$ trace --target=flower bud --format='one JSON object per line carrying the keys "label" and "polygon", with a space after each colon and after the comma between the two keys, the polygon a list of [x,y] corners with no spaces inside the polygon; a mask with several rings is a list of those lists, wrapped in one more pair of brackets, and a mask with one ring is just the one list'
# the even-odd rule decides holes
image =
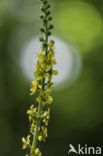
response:
{"label": "flower bud", "polygon": [[46,0],[44,0],[43,3],[46,4],[49,2]]}
{"label": "flower bud", "polygon": [[47,19],[45,19],[42,21],[46,24],[47,23]]}
{"label": "flower bud", "polygon": [[48,17],[51,13],[51,11],[47,11],[46,14]]}
{"label": "flower bud", "polygon": [[51,21],[52,19],[52,17],[50,17],[49,16],[48,21]]}
{"label": "flower bud", "polygon": [[42,37],[38,39],[41,41],[39,42],[43,42],[44,40],[44,38]]}
{"label": "flower bud", "polygon": [[46,31],[44,30],[46,29],[42,28],[39,30],[44,33]]}
{"label": "flower bud", "polygon": [[44,49],[47,45],[47,43],[45,41],[43,44]]}
{"label": "flower bud", "polygon": [[50,24],[48,29],[53,29],[54,27],[52,24],[51,25]]}
{"label": "flower bud", "polygon": [[46,8],[47,9],[48,9],[52,6],[48,4]]}
{"label": "flower bud", "polygon": [[40,15],[40,18],[43,19],[44,17],[44,15]]}
{"label": "flower bud", "polygon": [[51,32],[47,32],[47,35],[50,36],[51,34]]}
{"label": "flower bud", "polygon": [[49,41],[53,44],[55,44],[55,41],[53,40]]}
{"label": "flower bud", "polygon": [[45,8],[43,7],[41,7],[41,11],[44,12],[45,12]]}

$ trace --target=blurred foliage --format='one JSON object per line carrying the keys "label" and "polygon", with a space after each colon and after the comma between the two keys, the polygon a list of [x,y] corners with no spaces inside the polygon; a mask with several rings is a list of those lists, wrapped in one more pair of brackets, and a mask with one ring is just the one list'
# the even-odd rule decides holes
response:
{"label": "blurred foliage", "polygon": [[[51,120],[49,126],[49,136],[46,145],[41,146],[45,155],[54,156],[60,155],[59,156],[67,155],[68,147],[69,143],[78,144],[78,143],[91,145],[98,146],[102,144],[103,137],[103,104],[102,106],[103,98],[103,36],[102,28],[103,20],[103,0],[63,0],[52,0],[55,29],[55,35],[59,36],[60,38],[64,39],[67,44],[72,44],[72,46],[77,47],[82,59],[83,65],[82,70],[77,80],[67,88],[59,90],[55,90],[53,93],[54,99],[54,103],[52,109],[51,116]],[[27,117],[25,113],[30,104],[33,102],[34,98],[29,97],[29,87],[31,82],[26,78],[19,64],[19,60],[21,55],[21,51],[25,46],[34,36],[39,35],[39,29],[40,25],[39,18],[39,6],[40,4],[38,0],[0,0],[0,70],[0,136],[1,140],[0,145],[0,155],[3,156],[12,155],[19,156],[24,155],[21,149],[21,137],[25,135],[29,128],[28,124]]]}
{"label": "blurred foliage", "polygon": [[91,5],[87,3],[78,1],[73,1],[75,2],[66,2],[60,5],[59,6],[57,13],[55,17],[55,23],[57,22],[56,26],[58,31],[58,34],[60,34],[65,38],[70,41],[75,43],[83,53],[83,51],[87,51],[89,50],[100,43],[100,39],[98,42],[98,38],[99,40],[101,35],[102,27],[102,20],[101,16],[96,8]]}

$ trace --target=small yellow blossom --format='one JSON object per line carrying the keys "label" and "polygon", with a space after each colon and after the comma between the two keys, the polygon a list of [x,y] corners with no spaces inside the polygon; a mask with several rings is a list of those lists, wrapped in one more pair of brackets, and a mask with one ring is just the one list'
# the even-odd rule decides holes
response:
{"label": "small yellow blossom", "polygon": [[25,149],[29,146],[30,142],[30,135],[28,135],[26,139],[24,138],[22,138],[23,145],[23,149]]}
{"label": "small yellow blossom", "polygon": [[53,102],[53,98],[50,96],[49,96],[46,102],[48,103],[46,104],[51,104]]}
{"label": "small yellow blossom", "polygon": [[35,151],[36,156],[39,152],[39,148],[36,148]]}
{"label": "small yellow blossom", "polygon": [[49,120],[50,118],[49,114],[46,118]]}
{"label": "small yellow blossom", "polygon": [[42,85],[40,83],[38,86],[39,89],[42,89]]}
{"label": "small yellow blossom", "polygon": [[44,111],[44,116],[45,116],[49,113],[47,111]]}
{"label": "small yellow blossom", "polygon": [[44,59],[45,55],[43,54],[43,50],[42,48],[40,53],[38,53],[37,58],[38,56],[39,60]]}
{"label": "small yellow blossom", "polygon": [[51,48],[52,50],[53,46],[53,43],[50,42],[48,45],[50,49]]}
{"label": "small yellow blossom", "polygon": [[29,114],[29,120],[35,120],[35,117],[37,120],[40,116],[38,112],[37,111],[37,107],[34,108],[34,106],[31,106],[30,109],[31,110],[27,110],[27,114]]}
{"label": "small yellow blossom", "polygon": [[38,140],[41,141],[42,141],[43,136],[42,138],[42,136],[38,136]]}
{"label": "small yellow blossom", "polygon": [[30,132],[33,134],[35,134],[35,124],[33,122],[31,125]]}
{"label": "small yellow blossom", "polygon": [[57,70],[53,70],[52,73],[54,75],[58,75],[58,71]]}
{"label": "small yellow blossom", "polygon": [[32,114],[32,110],[27,110],[27,114],[31,115]]}
{"label": "small yellow blossom", "polygon": [[43,126],[41,127],[43,134],[43,141],[44,139],[44,142],[47,137],[47,128]]}
{"label": "small yellow blossom", "polygon": [[30,95],[32,95],[36,92],[37,88],[37,83],[38,85],[37,81],[33,81],[32,83],[32,87],[30,89],[30,93],[31,91]]}
{"label": "small yellow blossom", "polygon": [[48,125],[48,120],[44,119],[43,122],[43,124],[44,122],[47,127]]}
{"label": "small yellow blossom", "polygon": [[56,59],[54,58],[51,59],[51,64],[54,65],[58,64],[56,63]]}

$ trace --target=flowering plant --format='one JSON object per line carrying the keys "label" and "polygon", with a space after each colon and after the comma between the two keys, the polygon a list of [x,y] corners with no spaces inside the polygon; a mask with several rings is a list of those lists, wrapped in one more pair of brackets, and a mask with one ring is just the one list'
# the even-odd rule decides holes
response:
{"label": "flowering plant", "polygon": [[53,69],[53,67],[56,63],[54,48],[54,42],[52,39],[49,43],[48,39],[51,34],[51,32],[54,27],[51,23],[50,25],[51,20],[52,20],[50,8],[51,8],[47,0],[41,0],[41,4],[42,4],[41,10],[42,14],[41,13],[40,17],[42,21],[42,26],[40,30],[44,35],[42,36],[44,37],[40,37],[40,42],[42,42],[42,44],[41,51],[38,53],[37,58],[36,68],[34,69],[34,73],[35,79],[32,83],[32,85],[30,89],[30,95],[33,95],[36,91],[38,96],[37,96],[36,100],[38,104],[37,107],[35,104],[31,105],[30,109],[26,111],[29,116],[29,121],[31,125],[30,129],[30,133],[26,138],[22,138],[23,145],[23,149],[29,149],[30,153],[25,156],[41,156],[42,154],[38,146],[39,142],[43,141],[45,142],[48,135],[47,134],[47,130],[48,122],[50,118],[50,105],[53,101],[53,99],[51,95],[51,90],[53,86],[52,77],[53,75],[57,75],[58,73],[58,71]]}

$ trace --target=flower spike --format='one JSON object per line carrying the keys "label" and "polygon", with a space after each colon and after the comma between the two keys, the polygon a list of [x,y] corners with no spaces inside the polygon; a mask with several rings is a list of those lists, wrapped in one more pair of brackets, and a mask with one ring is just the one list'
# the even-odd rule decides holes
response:
{"label": "flower spike", "polygon": [[37,105],[33,104],[31,106],[27,111],[27,113],[29,117],[29,121],[31,125],[30,129],[30,133],[26,138],[22,138],[23,145],[23,149],[29,149],[29,153],[25,156],[42,156],[42,154],[38,146],[39,144],[39,142],[45,142],[48,135],[47,129],[49,120],[50,118],[50,105],[52,104],[53,100],[52,96],[51,95],[51,89],[53,88],[53,84],[52,79],[53,75],[57,75],[58,73],[58,71],[54,69],[54,65],[56,64],[55,53],[54,48],[54,44],[55,44],[54,40],[48,41],[49,37],[52,33],[53,27],[55,26],[50,23],[52,19],[50,10],[51,6],[48,2],[48,0],[40,0],[41,2],[41,13],[40,18],[42,22],[42,26],[41,26],[40,30],[43,35],[40,39],[39,39],[42,45],[41,47],[41,51],[38,53],[37,58],[36,68],[34,70],[34,75],[35,79],[32,83],[30,90],[30,95],[34,95],[36,92],[37,98],[36,96]]}

